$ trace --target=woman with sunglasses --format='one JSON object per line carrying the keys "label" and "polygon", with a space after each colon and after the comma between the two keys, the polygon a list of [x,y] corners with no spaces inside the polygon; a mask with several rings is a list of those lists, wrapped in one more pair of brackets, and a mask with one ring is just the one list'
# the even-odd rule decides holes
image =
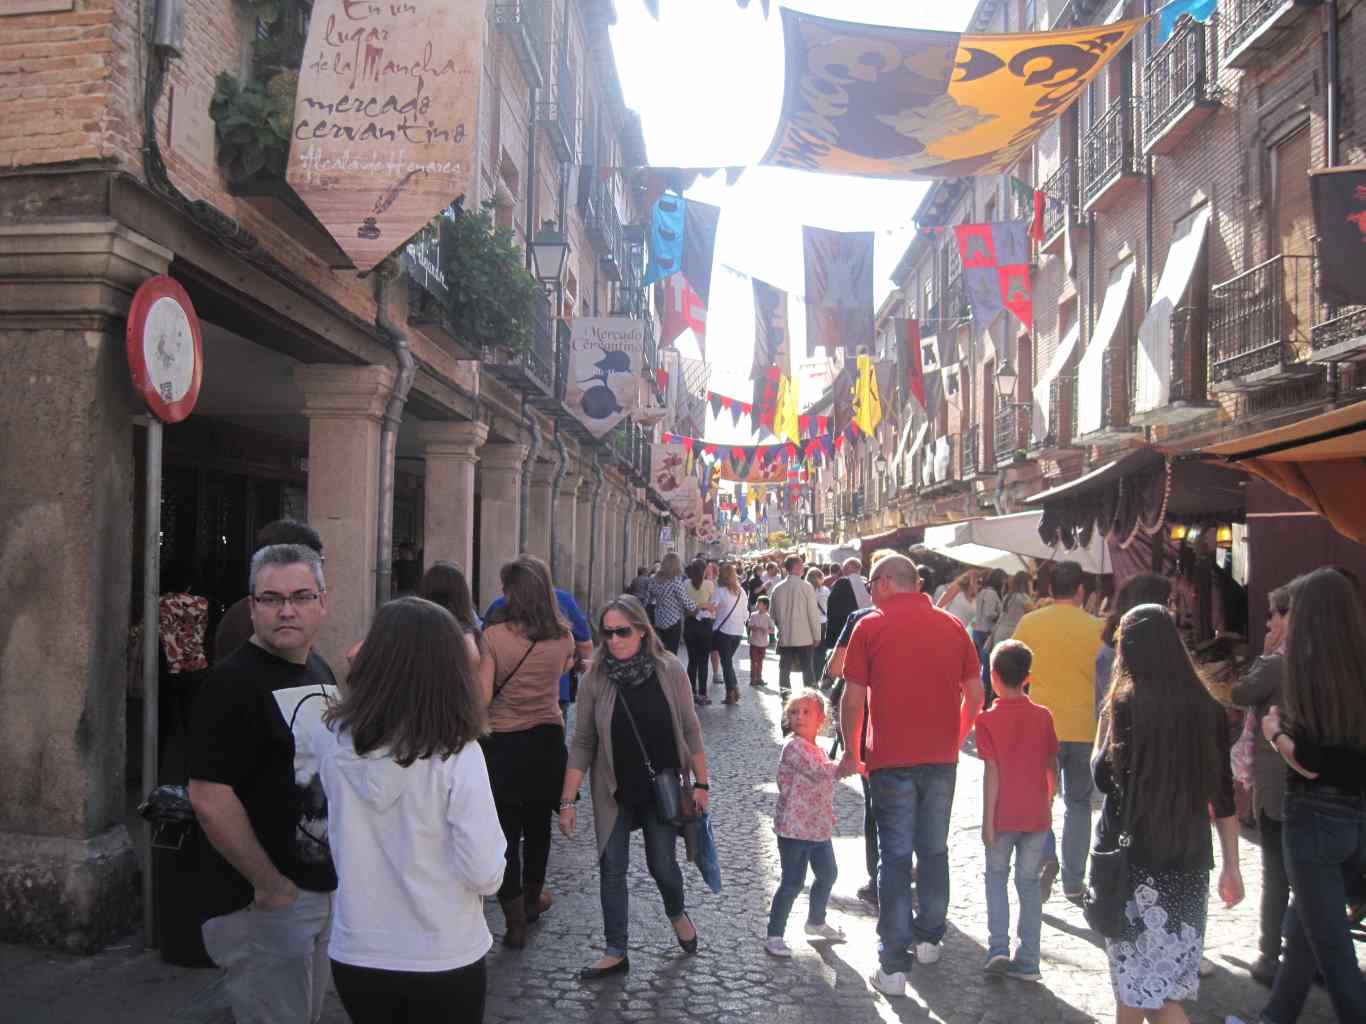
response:
{"label": "woman with sunglasses", "polygon": [[675,772],[682,781],[684,813],[707,810],[709,801],[707,760],[688,677],[680,662],[663,648],[639,600],[623,594],[606,605],[599,620],[600,645],[579,689],[575,728],[559,806],[559,826],[566,837],[573,837],[576,827],[576,799],[585,772],[591,771],[590,785],[600,870],[600,889],[606,937],[604,955],[578,975],[586,982],[629,971],[627,874],[631,831],[643,830],[647,866],[658,887],[679,945],[690,956],[698,950],[698,934],[685,910],[682,873],[676,857],[677,827],[662,818],[656,806],[650,772]]}

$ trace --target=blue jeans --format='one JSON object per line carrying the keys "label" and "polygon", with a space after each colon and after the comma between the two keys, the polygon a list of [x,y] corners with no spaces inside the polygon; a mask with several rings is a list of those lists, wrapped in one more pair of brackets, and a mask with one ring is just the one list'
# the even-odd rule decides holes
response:
{"label": "blue jeans", "polygon": [[978,655],[981,666],[981,677],[984,690],[985,706],[989,708],[994,699],[994,695],[991,684],[991,675],[989,662],[990,654],[988,643],[990,636],[990,631],[978,630],[974,628],[971,632],[971,636]]}
{"label": "blue jeans", "polygon": [[1039,878],[1047,832],[1003,832],[997,834],[995,844],[986,851],[985,879],[989,934],[988,957],[998,954],[1009,955],[1009,934],[1010,912],[1007,885],[1013,852],[1015,856],[1015,885],[1020,907],[1017,934],[1020,942],[1015,960],[1023,965],[1037,967],[1040,957],[1042,905]]}
{"label": "blue jeans", "polygon": [[[1090,762],[1093,746],[1090,742],[1059,742],[1058,766],[1065,806],[1061,866],[1061,876],[1064,892],[1070,894],[1080,893],[1084,887],[1084,876],[1091,839],[1091,802],[1094,784]],[[1044,861],[1058,860],[1055,833],[1050,829],[1045,844]]]}
{"label": "blue jeans", "polygon": [[630,831],[640,827],[644,834],[647,867],[663,898],[666,914],[671,921],[676,921],[685,915],[683,878],[676,856],[677,829],[661,821],[652,804],[635,810],[619,806],[618,818],[600,859],[600,891],[606,938],[605,956],[625,957],[628,949],[629,898],[627,886]]}
{"label": "blue jeans", "polygon": [[1284,959],[1262,1019],[1273,1024],[1294,1024],[1310,992],[1316,965],[1322,975],[1338,1021],[1366,1021],[1366,983],[1360,973],[1344,909],[1350,896],[1360,895],[1352,888],[1366,870],[1366,801],[1362,797],[1297,791],[1293,781],[1284,801],[1283,848],[1287,872],[1293,892],[1293,902],[1284,920]]}
{"label": "blue jeans", "polygon": [[837,867],[832,841],[828,839],[820,842],[796,839],[778,836],[778,845],[782,869],[781,882],[773,897],[767,932],[769,937],[783,937],[792,905],[804,885],[808,864],[813,869],[814,881],[810,892],[807,924],[821,924],[825,922],[828,900],[837,876]]}
{"label": "blue jeans", "polygon": [[[879,869],[879,957],[883,971],[890,973],[911,970],[911,943],[938,943],[944,935],[950,890],[947,839],[956,779],[956,764],[929,764],[881,769],[870,773],[870,788],[878,830],[881,861]],[[911,877],[913,859],[917,870],[919,914],[913,916]]]}

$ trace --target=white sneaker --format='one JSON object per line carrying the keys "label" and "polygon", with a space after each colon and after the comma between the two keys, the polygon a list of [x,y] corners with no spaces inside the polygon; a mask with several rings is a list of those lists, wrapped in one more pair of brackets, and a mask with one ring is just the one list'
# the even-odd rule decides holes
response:
{"label": "white sneaker", "polygon": [[924,942],[915,944],[914,950],[916,963],[927,965],[937,963],[941,958],[942,952],[939,943]]}
{"label": "white sneaker", "polygon": [[764,948],[767,954],[779,958],[790,958],[794,955],[792,949],[787,945],[782,937],[767,937]]}
{"label": "white sneaker", "polygon": [[869,979],[872,986],[879,992],[889,997],[906,997],[906,976],[904,972],[885,973],[879,968]]}
{"label": "white sneaker", "polygon": [[814,924],[808,922],[804,929],[807,935],[837,942],[845,940],[845,934],[841,929],[826,922]]}

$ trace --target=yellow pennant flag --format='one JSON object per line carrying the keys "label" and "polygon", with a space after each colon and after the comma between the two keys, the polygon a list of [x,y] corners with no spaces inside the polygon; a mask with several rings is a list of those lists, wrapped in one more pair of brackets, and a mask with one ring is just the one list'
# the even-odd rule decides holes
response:
{"label": "yellow pennant flag", "polygon": [[865,436],[872,437],[875,429],[882,418],[881,403],[875,368],[872,359],[867,355],[860,355],[857,360],[858,376],[855,391],[855,422]]}
{"label": "yellow pennant flag", "polygon": [[774,435],[796,444],[800,443],[799,417],[795,382],[790,374],[784,373],[779,379],[779,389],[776,404],[773,428]]}

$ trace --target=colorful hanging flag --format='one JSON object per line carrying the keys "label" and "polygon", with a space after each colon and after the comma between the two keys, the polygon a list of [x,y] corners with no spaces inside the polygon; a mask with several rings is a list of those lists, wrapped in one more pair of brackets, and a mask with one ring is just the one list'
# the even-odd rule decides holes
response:
{"label": "colorful hanging flag", "polygon": [[858,355],[857,360],[858,378],[856,386],[854,402],[855,412],[854,422],[865,435],[871,437],[882,416],[881,403],[877,377],[873,360],[868,355]]}
{"label": "colorful hanging flag", "polygon": [[920,404],[921,408],[925,408],[924,370],[921,361],[920,336],[920,327],[919,320],[915,318],[897,318],[894,323],[897,340],[902,352],[907,375],[907,395]]}
{"label": "colorful hanging flag", "polygon": [[801,440],[798,422],[798,405],[795,382],[789,374],[780,374],[772,431],[776,437],[794,442]]}
{"label": "colorful hanging flag", "polygon": [[685,330],[691,330],[697,339],[699,348],[705,358],[706,305],[684,274],[672,274],[659,283],[662,294],[660,305],[660,345],[664,347],[671,346]]}
{"label": "colorful hanging flag", "polygon": [[974,327],[979,330],[989,330],[1004,309],[1009,309],[1027,327],[1032,327],[1032,289],[1029,260],[1030,252],[1025,223],[1020,221],[957,225],[954,229],[962,262],[964,286],[968,294]]}
{"label": "colorful hanging flag", "polygon": [[958,178],[1008,171],[1114,55],[1118,55],[1146,18],[1077,27],[1056,32],[976,35],[871,25],[824,18],[782,8],[786,63],[783,109],[764,164],[827,173],[906,178]]}
{"label": "colorful hanging flag", "polygon": [[803,225],[806,305],[806,354],[808,358],[815,346],[823,346],[828,359],[840,348],[852,356],[860,345],[871,345],[874,335],[873,271],[874,263],[874,232],[841,232]]}
{"label": "colorful hanging flag", "polygon": [[932,421],[936,419],[943,396],[943,367],[941,361],[937,336],[932,335],[920,341],[920,359],[924,396],[923,404],[927,417]]}
{"label": "colorful hanging flag", "polygon": [[1366,304],[1366,275],[1360,270],[1366,253],[1366,166],[1358,165],[1343,168],[1321,169],[1309,171],[1316,232],[1318,236],[1318,261],[1320,294],[1322,299],[1331,305]]}
{"label": "colorful hanging flag", "polygon": [[1157,29],[1156,44],[1160,45],[1169,38],[1177,21],[1184,15],[1188,15],[1196,21],[1207,23],[1217,7],[1217,0],[1169,0],[1159,10],[1159,24]]}
{"label": "colorful hanging flag", "polygon": [[849,367],[846,365],[841,368],[832,385],[832,410],[831,423],[832,433],[837,437],[842,436],[854,418],[854,401],[853,397],[855,381],[849,372]]}
{"label": "colorful hanging flag", "polygon": [[648,240],[649,258],[647,268],[642,283],[648,285],[677,273],[681,268],[686,200],[676,193],[665,193],[652,206]]}
{"label": "colorful hanging flag", "polygon": [[710,284],[720,212],[720,207],[688,199],[685,212],[685,223],[683,239],[682,270],[704,305],[709,303]]}

